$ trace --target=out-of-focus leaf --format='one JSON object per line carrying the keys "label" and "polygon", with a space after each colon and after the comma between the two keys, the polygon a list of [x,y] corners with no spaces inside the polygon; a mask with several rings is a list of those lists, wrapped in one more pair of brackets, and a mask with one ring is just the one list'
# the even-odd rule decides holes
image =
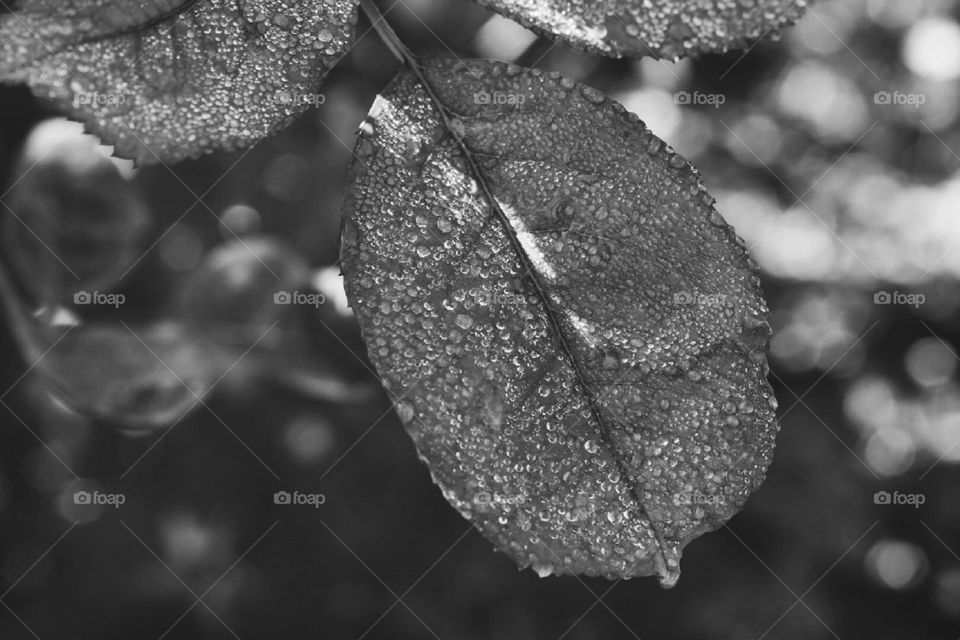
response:
{"label": "out-of-focus leaf", "polygon": [[437,60],[424,63],[423,76],[432,88],[429,92],[413,72],[404,69],[377,100],[362,127],[345,207],[342,256],[347,288],[372,359],[397,404],[398,413],[447,499],[504,552],[541,573],[580,573],[618,577],[658,574],[666,586],[676,582],[683,545],[731,518],[761,482],[772,455],[776,430],[772,392],[766,380],[767,311],[753,264],[736,235],[715,210],[694,169],[645,128],[638,118],[595,90],[561,76],[494,62]]}
{"label": "out-of-focus leaf", "polygon": [[[334,350],[329,343],[340,339],[333,336],[331,340],[315,340],[306,333],[306,317],[301,313],[283,319],[276,329],[276,338],[270,346],[258,348],[250,352],[240,365],[254,372],[258,378],[306,398],[326,403],[347,404],[370,401],[380,394],[369,373],[360,380],[348,373],[341,350]],[[327,327],[323,330],[328,333],[334,329]],[[322,346],[331,346],[328,351]]]}
{"label": "out-of-focus leaf", "polygon": [[374,391],[368,386],[348,380],[344,375],[344,367],[317,346],[322,340],[310,341],[307,336],[308,314],[327,304],[326,296],[310,287],[308,263],[292,248],[269,237],[248,237],[224,243],[209,252],[202,263],[184,283],[178,299],[179,315],[191,328],[194,333],[232,353],[231,377],[278,384],[299,394],[321,401],[342,403],[368,400]]}
{"label": "out-of-focus leaf", "polygon": [[237,149],[254,143],[285,125],[290,119],[314,103],[319,81],[351,45],[356,16],[355,0],[257,0],[238,3],[228,0],[81,0],[65,3],[55,0],[23,0],[12,14],[0,15],[0,80],[28,82],[38,96],[49,98],[115,146],[117,154],[140,162],[175,161],[221,148]]}
{"label": "out-of-focus leaf", "polygon": [[58,321],[70,315],[60,308],[61,313],[47,313],[34,317],[19,295],[4,266],[0,264],[0,308],[29,372],[38,372],[52,395],[76,412],[120,428],[139,430],[150,430],[168,426],[202,405],[202,401],[227,370],[230,364],[227,352],[193,334],[184,323],[167,321],[141,327],[99,324],[87,325]]}
{"label": "out-of-focus leaf", "polygon": [[291,296],[304,287],[309,276],[309,264],[292,248],[268,237],[245,237],[224,243],[212,249],[184,283],[178,297],[179,315],[199,331],[208,332],[218,340],[232,342],[238,345],[255,341],[291,307]]}
{"label": "out-of-focus leaf", "polygon": [[97,147],[95,138],[82,133],[80,125],[62,120],[52,120],[39,125],[29,138],[15,175],[20,176],[4,199],[0,214],[2,221],[2,247],[18,281],[32,295],[34,303],[52,306],[72,302],[76,293],[109,290],[142,254],[139,242],[149,222],[149,211],[136,187],[120,173],[116,165]]}
{"label": "out-of-focus leaf", "polygon": [[810,0],[491,0],[476,0],[482,5],[501,13],[546,36],[593,53],[617,57],[638,57],[651,56],[670,59],[706,53],[719,53],[741,48],[795,22],[802,14]]}
{"label": "out-of-focus leaf", "polygon": [[198,408],[212,387],[230,365],[225,355],[206,343],[195,338],[180,324],[164,322],[141,328],[107,325],[78,326],[67,330],[37,362],[37,368],[48,382],[52,392],[66,404],[77,411],[117,426],[130,429],[155,429],[168,426]]}

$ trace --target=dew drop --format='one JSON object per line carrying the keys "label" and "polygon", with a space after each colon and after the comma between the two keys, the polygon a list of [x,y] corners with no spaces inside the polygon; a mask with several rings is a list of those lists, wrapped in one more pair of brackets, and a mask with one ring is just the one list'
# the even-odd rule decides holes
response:
{"label": "dew drop", "polygon": [[401,401],[396,404],[397,414],[404,423],[408,422],[414,418],[414,410],[411,404],[407,402]]}

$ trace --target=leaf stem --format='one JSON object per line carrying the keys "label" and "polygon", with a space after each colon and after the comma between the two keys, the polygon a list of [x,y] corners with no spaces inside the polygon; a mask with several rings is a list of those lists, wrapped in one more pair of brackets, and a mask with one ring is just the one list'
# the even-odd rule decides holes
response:
{"label": "leaf stem", "polygon": [[[415,75],[440,113],[441,119],[447,130],[452,132],[449,112],[424,73],[420,59],[407,48],[387,21],[384,15],[372,0],[359,0],[359,4],[382,40],[397,59]],[[462,145],[462,141],[457,141]]]}
{"label": "leaf stem", "polygon": [[386,20],[384,15],[372,0],[359,0],[360,7],[367,16],[371,23],[373,28],[393,54],[401,63],[413,68],[417,67],[417,59],[402,42],[391,26]]}

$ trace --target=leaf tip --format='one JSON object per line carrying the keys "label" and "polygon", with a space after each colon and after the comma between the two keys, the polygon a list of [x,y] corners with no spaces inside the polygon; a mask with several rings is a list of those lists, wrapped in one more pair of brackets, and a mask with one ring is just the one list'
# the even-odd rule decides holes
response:
{"label": "leaf tip", "polygon": [[680,554],[674,548],[667,551],[661,551],[654,556],[654,561],[656,573],[661,587],[665,589],[671,589],[678,583],[680,576],[679,560]]}

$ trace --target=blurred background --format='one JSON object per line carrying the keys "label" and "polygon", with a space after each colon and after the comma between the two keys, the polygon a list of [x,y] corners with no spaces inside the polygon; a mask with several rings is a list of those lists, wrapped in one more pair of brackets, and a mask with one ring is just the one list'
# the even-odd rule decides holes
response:
{"label": "blurred background", "polygon": [[[463,0],[403,0],[386,14],[414,52],[500,58],[559,71],[613,95],[698,167],[722,214],[736,227],[762,268],[775,331],[770,357],[782,428],[768,479],[727,527],[694,541],[684,552],[680,585],[666,592],[652,579],[617,582],[519,572],[445,503],[371,373],[337,278],[339,212],[355,129],[397,65],[361,17],[358,43],[322,86],[323,103],[276,136],[245,152],[215,154],[182,164],[139,168],[116,160],[20,87],[0,88],[0,244],[11,287],[30,309],[46,303],[54,325],[70,328],[81,318],[86,329],[38,336],[8,307],[0,349],[0,637],[6,639],[214,638],[684,639],[960,638],[960,382],[957,371],[960,307],[960,5],[948,0],[822,0],[777,42],[768,37],[748,51],[678,63],[600,59],[537,41],[534,35]],[[51,395],[43,370],[17,346],[32,341],[101,418],[85,417]],[[57,280],[72,271],[104,302],[68,298]],[[261,304],[279,281],[308,304]],[[157,429],[172,406],[178,417],[171,430]],[[45,244],[62,257],[53,265]]]}

